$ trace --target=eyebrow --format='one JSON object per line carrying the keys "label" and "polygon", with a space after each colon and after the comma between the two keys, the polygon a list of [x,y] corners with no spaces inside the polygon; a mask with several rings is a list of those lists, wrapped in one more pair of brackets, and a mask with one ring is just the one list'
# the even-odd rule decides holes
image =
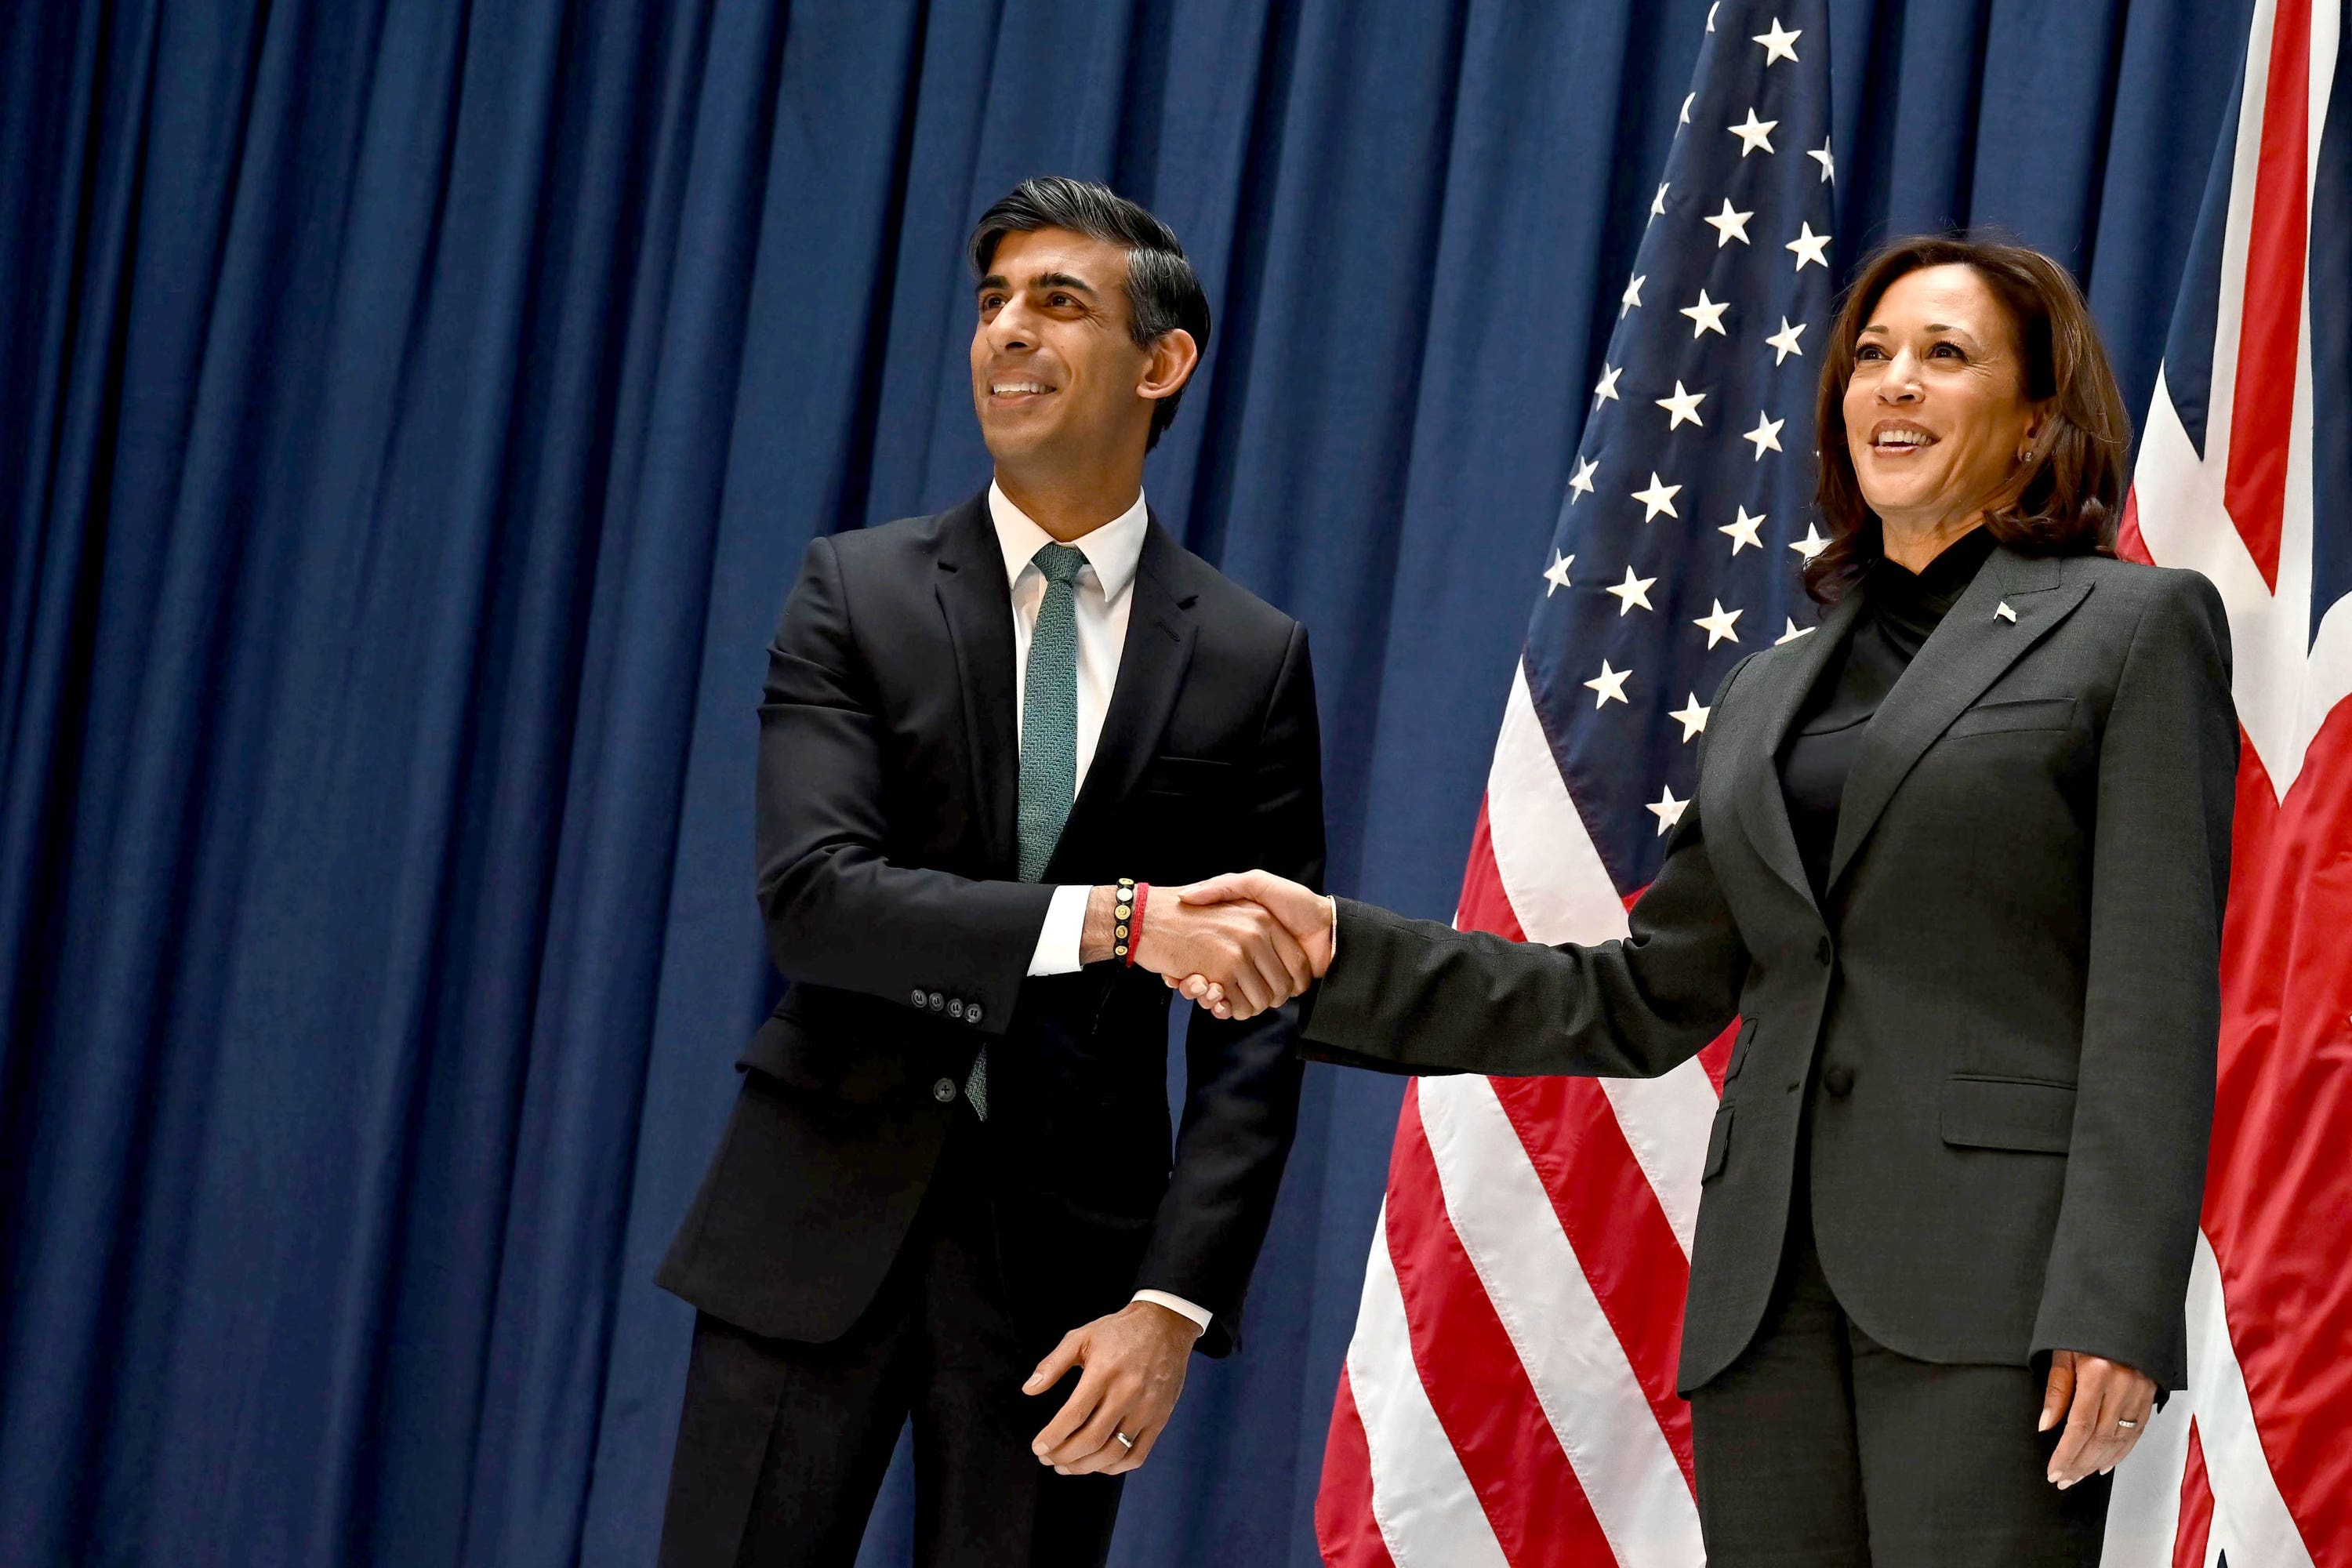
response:
{"label": "eyebrow", "polygon": [[[1045,272],[1035,275],[1031,281],[1031,287],[1039,289],[1053,288],[1068,289],[1093,295],[1097,292],[1092,286],[1077,277],[1061,272]],[[992,274],[980,280],[976,290],[1010,288],[1009,280],[1003,275]]]}
{"label": "eyebrow", "polygon": [[[1922,330],[1927,332],[1955,332],[1973,338],[1974,334],[1966,327],[1958,324],[1936,322],[1925,324]],[[1874,323],[1861,329],[1859,335],[1866,335],[1872,333],[1886,333],[1890,330],[1883,324]]]}

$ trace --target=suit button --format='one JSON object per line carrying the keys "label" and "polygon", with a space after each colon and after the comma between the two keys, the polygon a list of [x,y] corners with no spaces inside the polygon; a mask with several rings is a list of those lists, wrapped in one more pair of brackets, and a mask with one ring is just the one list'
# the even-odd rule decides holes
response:
{"label": "suit button", "polygon": [[1851,1092],[1853,1083],[1853,1074],[1852,1068],[1842,1063],[1830,1065],[1824,1069],[1822,1082],[1829,1094],[1837,1098],[1843,1098]]}
{"label": "suit button", "polygon": [[935,1082],[932,1090],[935,1100],[944,1104],[955,1100],[957,1090],[952,1079],[943,1078]]}
{"label": "suit button", "polygon": [[937,1012],[942,1011],[945,1005],[943,994],[932,990],[928,996],[928,1005],[930,1011]]}
{"label": "suit button", "polygon": [[946,1011],[950,1017],[960,1020],[964,1016],[964,1005],[961,999],[951,998],[947,1005]]}
{"label": "suit button", "polygon": [[1815,952],[1816,961],[1824,965],[1829,964],[1832,959],[1832,945],[1828,937],[1824,936],[1818,941]]}
{"label": "suit button", "polygon": [[911,1005],[918,1008],[925,1007],[928,1001],[928,994],[922,988],[917,988],[911,993],[910,999]]}
{"label": "suit button", "polygon": [[967,1005],[964,1015],[965,1021],[969,1024],[975,1026],[981,1025],[982,1018],[982,1009],[980,1004],[974,1002]]}

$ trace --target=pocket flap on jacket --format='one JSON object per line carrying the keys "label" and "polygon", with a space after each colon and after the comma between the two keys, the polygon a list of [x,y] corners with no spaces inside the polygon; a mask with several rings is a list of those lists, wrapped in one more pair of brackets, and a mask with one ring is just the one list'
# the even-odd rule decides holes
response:
{"label": "pocket flap on jacket", "polygon": [[1727,1104],[1718,1110],[1711,1127],[1701,1182],[1711,1180],[1720,1173],[1727,1159],[1735,1108]]}
{"label": "pocket flap on jacket", "polygon": [[1982,704],[1961,712],[1946,732],[1954,736],[2025,730],[2064,730],[2072,723],[2075,703],[2072,697],[2011,700]]}
{"label": "pocket flap on jacket", "polygon": [[1951,1145],[2039,1152],[2065,1153],[2070,1146],[2075,1092],[2073,1087],[2040,1081],[1956,1075],[1946,1082],[1940,1105],[1940,1131],[1943,1141]]}

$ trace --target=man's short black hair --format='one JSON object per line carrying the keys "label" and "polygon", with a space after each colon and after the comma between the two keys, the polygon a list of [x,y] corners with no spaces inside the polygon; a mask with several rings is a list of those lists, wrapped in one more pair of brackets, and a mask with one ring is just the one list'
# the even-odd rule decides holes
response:
{"label": "man's short black hair", "polygon": [[[1181,327],[1204,353],[1211,331],[1211,311],[1197,275],[1171,229],[1144,208],[1103,185],[1058,175],[1027,178],[982,215],[968,247],[976,276],[987,276],[1003,238],[1012,233],[1058,227],[1123,247],[1128,255],[1127,293],[1130,310],[1130,334],[1138,346],[1146,347]],[[1174,417],[1181,389],[1154,405],[1146,450],[1150,449]]]}

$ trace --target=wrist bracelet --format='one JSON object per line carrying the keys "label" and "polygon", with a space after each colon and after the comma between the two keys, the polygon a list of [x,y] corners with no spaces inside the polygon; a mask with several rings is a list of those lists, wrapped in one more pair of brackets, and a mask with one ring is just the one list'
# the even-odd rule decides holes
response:
{"label": "wrist bracelet", "polygon": [[1114,889],[1114,940],[1113,955],[1129,967],[1133,962],[1130,937],[1131,922],[1137,908],[1136,883],[1133,879],[1120,878]]}
{"label": "wrist bracelet", "polygon": [[1115,954],[1128,966],[1133,966],[1150,888],[1150,884],[1121,879],[1115,894]]}

